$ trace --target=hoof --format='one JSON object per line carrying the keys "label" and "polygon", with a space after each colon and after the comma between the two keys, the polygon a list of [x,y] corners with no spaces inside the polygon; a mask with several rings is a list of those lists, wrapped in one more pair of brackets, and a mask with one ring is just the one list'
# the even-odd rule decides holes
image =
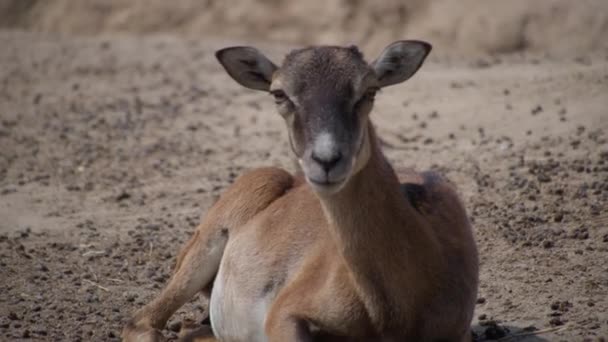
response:
{"label": "hoof", "polygon": [[198,326],[193,322],[185,321],[181,330],[179,334],[179,342],[214,342],[218,341],[214,336],[211,326],[207,325]]}

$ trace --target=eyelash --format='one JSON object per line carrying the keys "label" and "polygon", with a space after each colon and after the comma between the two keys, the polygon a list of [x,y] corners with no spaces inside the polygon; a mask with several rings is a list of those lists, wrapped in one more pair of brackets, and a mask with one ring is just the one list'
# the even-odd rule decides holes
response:
{"label": "eyelash", "polygon": [[284,102],[289,100],[288,96],[281,90],[274,90],[270,92],[274,97],[275,102],[276,104],[280,104]]}

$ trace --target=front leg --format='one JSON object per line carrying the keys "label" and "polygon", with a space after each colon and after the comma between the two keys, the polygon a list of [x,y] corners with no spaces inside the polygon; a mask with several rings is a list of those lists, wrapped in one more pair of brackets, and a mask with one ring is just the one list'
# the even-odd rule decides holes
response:
{"label": "front leg", "polygon": [[296,317],[295,315],[285,314],[287,315],[277,317],[268,322],[266,326],[267,327],[266,332],[267,333],[269,342],[291,341],[300,342],[313,342],[313,336],[310,330],[308,322],[306,319]]}
{"label": "front leg", "polygon": [[265,323],[265,331],[269,342],[281,342],[285,341],[306,342],[313,342],[313,335],[310,330],[309,317],[315,317],[315,295],[317,291],[316,287],[322,285],[315,281],[309,281],[310,272],[314,265],[309,264],[308,267],[305,267],[296,278],[279,292],[268,313]]}
{"label": "front leg", "polygon": [[209,286],[217,272],[229,237],[232,232],[242,226],[270,204],[285,193],[293,184],[293,179],[289,173],[276,168],[261,168],[252,171],[240,177],[227,190],[208,212],[203,222],[178,256],[174,274],[166,287],[157,298],[136,312],[124,329],[122,336],[125,341],[149,342],[162,341],[163,337],[160,332],[173,313],[200,291]]}
{"label": "front leg", "polygon": [[136,312],[123,331],[123,338],[126,341],[148,342],[164,341],[161,331],[172,314],[211,282],[217,271],[228,237],[228,232],[223,230],[221,226],[213,220],[206,220],[198,229],[183,249],[178,259],[175,271],[168,284],[154,300]]}
{"label": "front leg", "polygon": [[[330,333],[326,331],[321,331],[317,329],[312,330],[310,320],[296,315],[288,315],[281,318],[277,318],[266,324],[266,334],[267,332],[269,342],[287,341],[308,342],[344,342],[363,341],[371,339],[366,337],[360,338],[344,335],[339,335]],[[347,316],[343,320],[348,321]]]}
{"label": "front leg", "polygon": [[348,271],[332,251],[332,247],[321,243],[307,252],[306,256],[308,260],[299,271],[297,276],[279,292],[268,313],[265,325],[265,331],[270,342],[294,341],[303,342],[313,341],[317,342],[360,341],[373,340],[371,333],[373,331],[363,306],[350,282]]}
{"label": "front leg", "polygon": [[203,327],[195,326],[190,326],[186,325],[180,330],[178,342],[219,342],[219,340],[214,337],[213,332],[210,326],[201,326]]}

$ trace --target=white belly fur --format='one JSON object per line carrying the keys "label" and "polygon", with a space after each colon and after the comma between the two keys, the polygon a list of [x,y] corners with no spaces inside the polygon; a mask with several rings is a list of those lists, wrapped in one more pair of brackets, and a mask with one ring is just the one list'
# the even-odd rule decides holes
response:
{"label": "white belly fur", "polygon": [[251,295],[257,291],[248,291],[246,279],[254,270],[246,270],[249,272],[227,271],[227,264],[233,265],[236,258],[230,252],[244,246],[237,247],[235,241],[230,241],[227,246],[215,280],[210,300],[210,321],[215,334],[221,341],[234,342],[250,341],[255,342],[266,342],[267,338],[264,332],[264,324],[273,296],[261,296]]}

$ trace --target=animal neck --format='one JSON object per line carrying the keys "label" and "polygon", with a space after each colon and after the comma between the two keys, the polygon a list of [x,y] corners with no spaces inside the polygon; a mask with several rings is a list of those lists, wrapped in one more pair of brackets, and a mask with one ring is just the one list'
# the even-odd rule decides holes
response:
{"label": "animal neck", "polygon": [[436,243],[420,221],[418,214],[402,194],[397,176],[381,150],[373,128],[370,123],[367,136],[370,152],[369,161],[348,182],[338,193],[320,196],[323,209],[328,220],[331,233],[346,262],[356,287],[367,308],[371,318],[381,324],[392,319],[401,319],[405,317],[397,317],[401,308],[412,308],[416,296],[408,296],[406,292],[427,291],[423,288],[429,284],[424,277],[429,261],[425,256],[436,247]]}

